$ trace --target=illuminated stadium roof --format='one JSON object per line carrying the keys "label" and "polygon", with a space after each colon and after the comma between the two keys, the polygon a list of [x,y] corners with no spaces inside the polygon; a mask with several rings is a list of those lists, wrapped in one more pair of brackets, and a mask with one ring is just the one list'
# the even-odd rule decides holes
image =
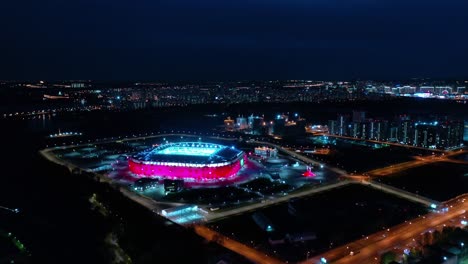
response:
{"label": "illuminated stadium roof", "polygon": [[222,145],[210,143],[196,142],[180,142],[178,143],[171,143],[162,145],[139,153],[133,156],[134,159],[146,162],[174,162],[204,164],[228,162],[240,156],[243,152],[233,147],[229,147]]}

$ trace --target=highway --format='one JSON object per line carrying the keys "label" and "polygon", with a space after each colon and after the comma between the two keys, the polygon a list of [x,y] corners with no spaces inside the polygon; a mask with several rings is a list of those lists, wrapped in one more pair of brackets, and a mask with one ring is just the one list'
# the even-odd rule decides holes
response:
{"label": "highway", "polygon": [[[443,225],[450,226],[455,226],[459,225],[461,217],[466,217],[466,213],[468,209],[468,194],[462,195],[443,204],[450,209],[446,212],[442,213],[438,212],[432,212],[383,231],[378,232],[361,239],[339,247],[309,259],[301,263],[309,263],[313,264],[320,263],[321,258],[325,258],[328,263],[340,264],[361,263],[377,263],[381,254],[396,247],[403,246],[416,239],[423,233],[427,232]],[[350,255],[352,250],[355,255]]]}

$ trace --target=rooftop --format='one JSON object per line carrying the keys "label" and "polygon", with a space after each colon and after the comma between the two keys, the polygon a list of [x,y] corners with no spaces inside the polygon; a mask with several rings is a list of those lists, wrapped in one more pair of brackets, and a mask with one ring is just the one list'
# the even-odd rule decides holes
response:
{"label": "rooftop", "polygon": [[200,142],[182,142],[178,143],[171,143],[158,146],[158,147],[147,150],[134,155],[133,158],[141,161],[164,162],[197,163],[198,164],[215,163],[228,162],[238,157],[243,152],[235,148],[217,144]]}

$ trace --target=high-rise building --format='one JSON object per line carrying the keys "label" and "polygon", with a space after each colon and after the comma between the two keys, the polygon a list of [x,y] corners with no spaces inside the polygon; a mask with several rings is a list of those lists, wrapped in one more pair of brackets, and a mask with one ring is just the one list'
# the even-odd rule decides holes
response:
{"label": "high-rise building", "polygon": [[460,147],[463,143],[464,127],[464,122],[456,120],[449,121],[443,122],[439,125],[439,139],[437,143],[437,148],[445,149],[456,148]]}
{"label": "high-rise building", "polygon": [[414,122],[408,119],[404,119],[399,121],[399,126],[398,133],[399,133],[398,137],[398,141],[402,144],[412,144],[415,136],[414,127]]}
{"label": "high-rise building", "polygon": [[458,148],[463,146],[463,131],[464,129],[462,121],[451,120],[442,122],[435,121],[431,123],[421,122],[415,123],[414,141],[414,145],[426,148],[449,149]]}
{"label": "high-rise building", "polygon": [[375,140],[380,141],[387,141],[389,137],[387,131],[388,133],[388,123],[387,121],[379,120],[373,120],[367,124],[367,139]]}
{"label": "high-rise building", "polygon": [[341,136],[347,136],[348,134],[349,116],[345,115],[338,115],[337,120],[337,126],[335,129],[337,134]]}
{"label": "high-rise building", "polygon": [[338,134],[337,131],[337,121],[335,120],[329,120],[328,123],[328,133],[332,135],[334,135]]}
{"label": "high-rise building", "polygon": [[352,122],[352,123],[348,125],[349,127],[349,136],[356,138],[360,138],[361,136],[361,128],[359,124],[359,123]]}
{"label": "high-rise building", "polygon": [[359,122],[358,124],[357,122],[360,132],[359,138],[364,139],[368,139],[369,137],[368,133],[369,131],[369,122]]}
{"label": "high-rise building", "polygon": [[388,131],[388,138],[387,140],[391,142],[398,142],[399,130],[398,124],[394,124],[392,123],[389,128]]}
{"label": "high-rise building", "polygon": [[[338,115],[337,120],[328,120],[328,130],[330,135],[348,135],[354,138],[368,140],[396,142],[403,144],[412,145],[427,148],[448,149],[459,148],[463,146],[463,140],[468,140],[468,121],[464,125],[463,121],[449,120],[446,118],[443,120],[432,117],[430,122],[416,122],[407,115],[400,115],[394,121],[390,122],[386,120],[374,120],[365,118],[365,112],[353,111],[353,122],[349,122],[349,117],[345,115]],[[467,138],[462,137],[465,134]]]}
{"label": "high-rise building", "polygon": [[414,141],[413,145],[425,148],[437,148],[438,134],[438,127],[434,124],[428,124],[424,123],[422,124],[416,123],[414,133]]}

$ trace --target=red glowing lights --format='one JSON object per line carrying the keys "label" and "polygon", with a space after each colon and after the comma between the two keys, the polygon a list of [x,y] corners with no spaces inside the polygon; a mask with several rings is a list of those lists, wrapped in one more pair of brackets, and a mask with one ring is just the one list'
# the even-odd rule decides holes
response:
{"label": "red glowing lights", "polygon": [[170,165],[146,164],[146,163],[130,159],[129,162],[129,170],[134,174],[140,177],[159,177],[173,179],[181,179],[193,181],[213,181],[231,177],[236,175],[242,166],[244,157],[236,160],[229,164],[223,166],[213,167],[204,166],[202,167],[191,167],[180,165],[168,166]]}

